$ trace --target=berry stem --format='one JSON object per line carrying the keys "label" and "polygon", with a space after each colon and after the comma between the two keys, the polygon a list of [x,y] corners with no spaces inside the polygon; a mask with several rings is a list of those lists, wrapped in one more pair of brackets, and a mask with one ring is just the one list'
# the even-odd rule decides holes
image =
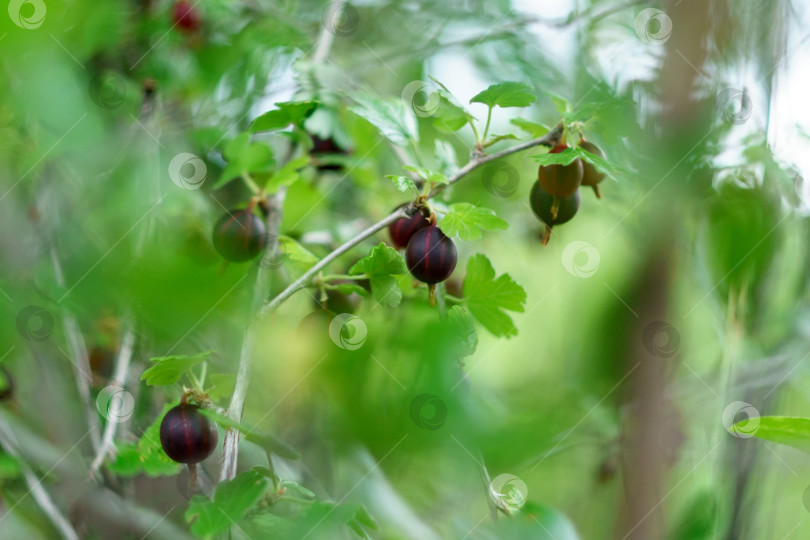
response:
{"label": "berry stem", "polygon": [[485,144],[489,131],[490,128],[492,115],[493,107],[489,107],[487,117],[487,119],[482,139],[480,142]]}
{"label": "berry stem", "polygon": [[434,284],[428,284],[429,300],[431,308],[432,307],[436,307],[436,285]]}
{"label": "berry stem", "polygon": [[188,490],[189,494],[193,494],[196,492],[198,483],[198,469],[196,463],[191,463],[186,465],[189,473],[188,484]]}
{"label": "berry stem", "polygon": [[241,177],[245,184],[250,190],[254,195],[258,195],[262,191],[259,187],[252,179],[247,172],[242,172]]}

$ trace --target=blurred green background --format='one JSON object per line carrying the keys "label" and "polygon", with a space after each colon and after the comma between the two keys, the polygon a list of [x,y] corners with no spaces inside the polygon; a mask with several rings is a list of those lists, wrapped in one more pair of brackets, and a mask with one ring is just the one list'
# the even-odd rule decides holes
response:
{"label": "blurred green background", "polygon": [[[726,431],[749,414],[808,416],[806,349],[809,328],[807,195],[802,178],[810,120],[803,95],[807,6],[789,1],[681,0],[677,2],[452,0],[334,2],[202,0],[186,4],[200,20],[180,22],[174,1],[14,1],[0,18],[0,305],[0,363],[14,383],[0,413],[0,538],[129,538],[471,538],[584,538],[753,539],[806,537],[810,459],[796,450]],[[434,153],[438,141],[461,166],[469,160],[476,139],[468,125],[449,130],[430,103],[441,82],[475,117],[479,132],[487,119],[487,107],[468,101],[491,83],[523,82],[538,99],[528,108],[493,108],[491,133],[529,140],[562,121],[600,146],[617,172],[601,184],[602,200],[583,188],[580,213],[541,246],[542,225],[529,209],[528,195],[537,174],[536,147],[477,169],[433,201],[440,212],[462,201],[490,208],[510,223],[507,231],[486,231],[480,240],[456,241],[460,260],[445,290],[458,298],[470,256],[480,252],[527,291],[524,311],[510,314],[519,333],[507,339],[466,318],[464,340],[407,274],[398,278],[404,301],[393,308],[356,295],[333,311],[354,311],[366,340],[355,350],[338,347],[317,287],[299,291],[259,324],[243,421],[295,448],[301,459],[272,458],[275,477],[258,501],[215,535],[192,528],[181,469],[145,457],[144,432],[192,381],[156,387],[139,380],[152,358],[208,352],[206,386],[215,405],[227,409],[257,279],[269,279],[269,300],[313,263],[411,198],[384,176],[406,174],[402,165],[443,166]],[[235,160],[232,142],[277,102],[318,100],[317,110],[298,126],[250,135],[264,158],[250,173],[263,180],[292,157],[314,154],[311,135],[332,139],[347,152],[304,167],[284,187],[280,232],[286,239],[279,264],[224,264],[211,245],[211,227],[226,210],[247,205],[252,193],[240,179],[223,185]],[[118,457],[106,455],[100,473],[88,478],[99,432],[109,421],[102,399],[128,329],[135,335],[132,360],[124,380],[130,412],[117,428]],[[401,146],[357,109],[361,95],[399,104],[418,127],[418,139]],[[192,154],[206,173],[199,185],[185,185],[169,170],[180,153]],[[383,230],[330,265],[326,274],[342,274],[388,236]],[[260,444],[240,443],[239,472],[270,465]],[[521,502],[507,512],[496,510],[491,491],[499,477]],[[222,443],[200,473],[209,497],[219,476]],[[520,143],[506,138],[486,150],[492,153]],[[42,491],[55,507],[43,508]]]}

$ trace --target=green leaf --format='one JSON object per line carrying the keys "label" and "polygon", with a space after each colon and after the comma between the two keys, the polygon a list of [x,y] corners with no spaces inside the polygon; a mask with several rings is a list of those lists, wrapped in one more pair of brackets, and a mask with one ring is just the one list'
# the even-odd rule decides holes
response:
{"label": "green leaf", "polygon": [[806,453],[810,453],[810,418],[802,417],[761,416],[746,419],[732,425],[728,430],[728,432],[745,435],[752,435],[757,438],[774,442],[792,447]]}
{"label": "green leaf", "polygon": [[22,477],[22,471],[19,460],[15,457],[6,453],[0,453],[0,480],[10,480]]}
{"label": "green leaf", "polygon": [[457,203],[450,206],[449,211],[441,221],[441,229],[448,237],[458,235],[461,240],[476,240],[482,237],[482,230],[504,230],[508,228],[508,222],[497,216],[493,210],[473,205],[469,203]]}
{"label": "green leaf", "polygon": [[200,409],[200,413],[209,418],[225,429],[233,429],[237,430],[244,435],[245,439],[261,447],[266,450],[286,459],[299,459],[299,454],[285,443],[270,434],[260,432],[259,430],[244,423],[233,420],[210,409]]}
{"label": "green leaf", "polygon": [[386,177],[392,181],[396,187],[400,192],[404,192],[410,189],[417,190],[416,186],[411,178],[406,176],[394,175],[386,175]]}
{"label": "green leaf", "polygon": [[205,391],[213,401],[215,401],[226,398],[232,395],[235,384],[235,375],[231,373],[216,373],[208,375],[206,380],[211,386],[205,389]]}
{"label": "green leaf", "polygon": [[439,184],[446,184],[449,180],[447,176],[442,173],[430,170],[426,168],[422,167],[405,166],[402,168],[415,173],[421,178],[428,182]]}
{"label": "green leaf", "polygon": [[579,147],[570,147],[558,153],[547,153],[537,154],[533,156],[538,163],[543,166],[554,165],[568,165],[578,159],[581,159],[590,163],[599,171],[614,179],[618,179],[621,174],[628,174],[626,171],[602,158]]}
{"label": "green leaf", "polygon": [[503,336],[510,337],[518,334],[513,322],[504,310],[523,312],[526,299],[526,291],[507,274],[495,277],[495,272],[489,260],[482,254],[477,254],[469,259],[467,266],[467,272],[463,285],[463,291],[467,306],[474,317],[495,336]]}
{"label": "green leaf", "polygon": [[452,133],[457,131],[470,122],[474,117],[452,97],[449,93],[441,92],[436,92],[439,96],[438,105],[436,109],[432,114],[434,127],[442,131]]}
{"label": "green leaf", "polygon": [[435,149],[434,154],[440,167],[441,171],[444,175],[450,175],[456,172],[459,168],[455,149],[449,142],[437,139],[435,142]]}
{"label": "green leaf", "polygon": [[175,384],[187,373],[195,366],[209,357],[214,352],[209,350],[195,355],[182,355],[150,358],[155,364],[144,371],[140,378],[148,385],[155,386],[163,386]]}
{"label": "green leaf", "polygon": [[568,165],[581,158],[584,151],[577,147],[570,147],[560,152],[554,153],[549,152],[547,153],[537,154],[533,156],[538,163],[543,166],[554,165]]}
{"label": "green leaf", "polygon": [[471,356],[477,348],[478,342],[478,337],[473,318],[463,307],[456,305],[450,308],[447,313],[447,321],[452,333],[457,339],[457,348],[456,352],[459,357]]}
{"label": "green leaf", "polygon": [[377,128],[383,136],[390,140],[395,145],[405,147],[412,141],[419,141],[417,122],[413,110],[400,99],[380,99],[369,96],[357,96],[353,98],[359,104],[348,109],[366,120]]}
{"label": "green leaf", "polygon": [[265,184],[266,191],[271,194],[277,192],[281,187],[291,185],[300,178],[300,170],[309,165],[310,161],[309,156],[301,156],[288,162],[282,167],[273,173]]}
{"label": "green leaf", "polygon": [[434,126],[441,131],[452,133],[457,131],[474,119],[474,116],[462,105],[458,101],[452,93],[448,90],[446,86],[430,75],[431,80],[440,87],[429,97],[429,102],[433,101],[437,94],[439,99],[437,108],[432,114]]}
{"label": "green leaf", "polygon": [[366,274],[369,279],[374,299],[381,305],[395,307],[401,302],[402,294],[395,276],[407,274],[407,268],[400,254],[394,249],[384,243],[381,243],[370,251],[369,255],[357,262],[349,270],[350,275]]}
{"label": "green leaf", "polygon": [[347,295],[353,294],[357,294],[364,297],[369,295],[368,291],[363,287],[359,285],[352,283],[342,283],[335,286],[339,293]]}
{"label": "green leaf", "polygon": [[269,480],[257,471],[252,470],[241,474],[233,479],[219,484],[212,500],[203,496],[197,496],[193,497],[185,514],[186,520],[192,522],[191,529],[195,534],[203,538],[209,538],[230,528],[232,524],[236,523],[258,502],[269,486]]}
{"label": "green leaf", "polygon": [[228,143],[224,149],[223,156],[228,164],[212,189],[217,189],[246,173],[261,173],[270,172],[275,164],[271,148],[265,143],[250,141],[251,133],[244,132]]}
{"label": "green leaf", "polygon": [[254,119],[249,128],[252,133],[277,130],[285,128],[292,124],[300,127],[303,122],[314,110],[318,103],[317,101],[298,101],[294,102],[286,102],[274,103],[278,108],[267,112]]}
{"label": "green leaf", "polygon": [[131,477],[143,473],[150,477],[176,475],[182,467],[170,459],[163,450],[160,441],[160,426],[167,411],[177,404],[175,403],[165,404],[162,411],[148,428],[144,432],[137,444],[119,444],[115,459],[106,466],[114,474],[124,477]]}
{"label": "green leaf", "polygon": [[306,271],[320,260],[308,250],[295,240],[288,236],[280,235],[278,239],[279,243],[279,249],[285,259],[289,261],[299,268]]}
{"label": "green leaf", "polygon": [[533,138],[537,138],[547,134],[550,130],[549,128],[538,123],[533,122],[520,118],[515,118],[510,120],[511,123],[529,134]]}
{"label": "green leaf", "polygon": [[531,92],[531,88],[526,84],[515,82],[507,82],[490,86],[490,87],[473,97],[469,103],[483,103],[491,108],[496,106],[505,107],[525,107],[530,105],[536,101],[537,97]]}

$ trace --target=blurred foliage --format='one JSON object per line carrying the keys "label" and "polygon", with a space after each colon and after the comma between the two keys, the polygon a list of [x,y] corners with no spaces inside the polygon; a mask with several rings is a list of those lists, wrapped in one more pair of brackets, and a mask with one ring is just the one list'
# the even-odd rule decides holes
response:
{"label": "blurred foliage", "polygon": [[[800,177],[771,148],[769,121],[776,69],[785,55],[794,7],[789,0],[649,3],[600,0],[537,6],[511,0],[369,1],[348,4],[338,13],[324,0],[202,0],[192,4],[202,23],[196,31],[177,24],[170,0],[10,2],[0,24],[0,306],[0,363],[4,372],[0,416],[0,538],[52,538],[60,534],[22,473],[26,464],[79,535],[88,538],[303,538],[599,538],[629,535],[635,464],[629,436],[648,389],[666,413],[655,419],[670,438],[649,434],[660,481],[659,501],[647,501],[667,538],[777,538],[810,533],[799,519],[809,462],[799,451],[727,433],[740,420],[729,407],[742,402],[762,413],[759,438],[805,449],[807,438],[807,412],[809,233]],[[604,150],[605,160],[575,147],[553,155],[539,146],[474,169],[430,203],[456,244],[460,260],[432,306],[383,231],[355,245],[273,313],[259,320],[243,422],[226,420],[257,277],[269,276],[269,300],[321,259],[427,187],[443,186],[471,159],[545,135],[561,121],[572,146],[583,136]],[[223,448],[197,467],[202,491],[189,500],[188,473],[165,457],[158,440],[162,414],[186,392],[209,407],[214,422],[242,432],[237,478],[217,485]],[[547,248],[527,200],[539,166],[587,159],[607,175],[599,201],[586,189],[575,220],[554,230]],[[277,257],[225,266],[211,244],[212,225],[231,208],[254,208],[256,194],[281,194]],[[111,385],[127,325],[137,328],[132,363],[121,382],[132,406],[116,419],[96,399]],[[654,43],[636,32],[638,18],[646,7],[661,7],[675,20],[671,42]],[[116,422],[115,448],[89,480],[97,428]],[[508,495],[520,508],[496,508],[506,495],[494,487],[507,474],[518,478]],[[710,19],[706,36],[682,14],[705,6]],[[697,66],[682,64],[695,56],[682,43],[703,47]],[[755,97],[752,113],[741,85],[740,72]],[[315,58],[324,41],[334,40],[326,58]],[[643,378],[648,368],[663,373],[663,382]],[[664,86],[678,73],[685,90]]]}

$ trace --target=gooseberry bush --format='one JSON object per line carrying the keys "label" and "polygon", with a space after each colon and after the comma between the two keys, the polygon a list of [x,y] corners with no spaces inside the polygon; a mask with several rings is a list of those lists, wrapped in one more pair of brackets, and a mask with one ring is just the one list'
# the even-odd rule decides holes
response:
{"label": "gooseberry bush", "polygon": [[[554,538],[658,538],[714,538],[712,531],[743,526],[735,496],[691,478],[670,515],[659,511],[673,489],[701,463],[682,450],[688,436],[713,443],[695,452],[738,452],[723,436],[749,433],[735,412],[702,411],[703,401],[675,398],[707,389],[723,400],[741,385],[731,380],[742,350],[775,356],[801,340],[784,328],[806,288],[807,262],[796,255],[804,237],[797,176],[775,156],[761,128],[740,138],[741,116],[714,103],[722,75],[701,71],[683,88],[669,89],[663,69],[635,78],[612,72],[598,55],[603,41],[633,47],[650,62],[682,57],[699,66],[704,60],[694,43],[731,47],[712,33],[676,39],[677,50],[639,31],[634,3],[598,11],[600,1],[561,20],[530,17],[508,2],[178,1],[9,3],[10,21],[0,26],[0,62],[10,81],[0,92],[2,215],[0,291],[7,300],[0,361],[0,496],[9,513],[0,517],[0,536],[12,538]],[[764,415],[754,436],[807,450],[807,419]],[[560,56],[538,24],[574,35],[574,52]],[[733,140],[744,147],[734,167],[714,160]]]}

